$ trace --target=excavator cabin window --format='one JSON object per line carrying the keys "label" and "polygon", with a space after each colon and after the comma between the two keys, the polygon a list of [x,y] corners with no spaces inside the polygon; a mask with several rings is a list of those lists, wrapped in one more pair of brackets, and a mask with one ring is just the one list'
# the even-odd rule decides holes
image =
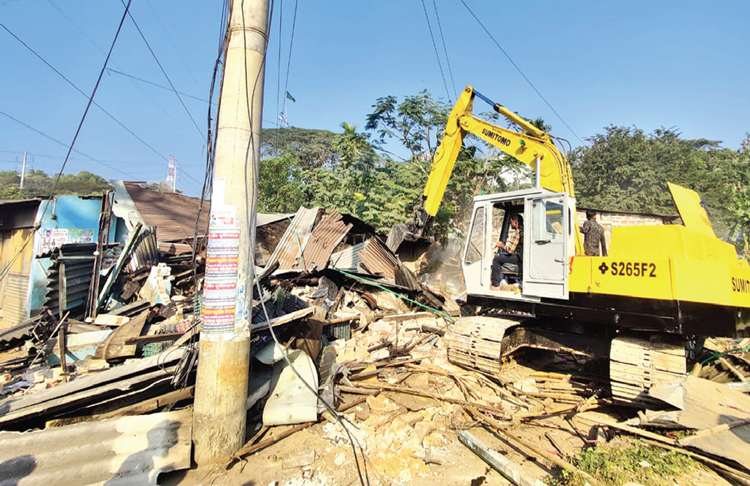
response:
{"label": "excavator cabin window", "polygon": [[465,258],[465,264],[469,265],[478,261],[483,258],[485,245],[484,243],[485,227],[485,207],[478,207],[475,212],[469,238],[469,243],[467,247]]}
{"label": "excavator cabin window", "polygon": [[507,237],[510,230],[510,217],[513,215],[523,215],[524,211],[524,199],[509,201],[494,204],[492,208],[492,244],[498,240],[507,241]]}

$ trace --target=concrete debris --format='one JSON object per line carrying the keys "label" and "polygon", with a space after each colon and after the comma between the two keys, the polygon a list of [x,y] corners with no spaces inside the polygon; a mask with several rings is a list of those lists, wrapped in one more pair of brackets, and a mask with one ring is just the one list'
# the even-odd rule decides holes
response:
{"label": "concrete debris", "polygon": [[[251,376],[247,392],[248,430],[258,431],[232,461],[284,444],[285,439],[305,430],[306,441],[278,461],[286,475],[278,484],[328,484],[327,462],[335,469],[352,467],[350,440],[372,475],[373,484],[407,484],[420,480],[446,483],[438,474],[440,468],[470,460],[485,461],[517,484],[538,484],[542,476],[564,470],[577,472],[571,462],[582,448],[610,441],[618,434],[634,435],[695,458],[735,478],[750,478],[745,429],[750,426],[750,403],[737,386],[750,392],[750,357],[743,353],[749,342],[708,340],[693,378],[674,384],[666,383],[646,389],[653,402],[673,406],[673,410],[643,411],[637,420],[622,422],[620,413],[632,419],[637,410],[617,408],[613,402],[607,364],[591,356],[575,355],[542,329],[526,332],[521,317],[463,304],[465,290],[459,273],[461,240],[453,235],[441,244],[430,243],[413,252],[402,245],[397,256],[366,224],[349,215],[302,207],[292,221],[272,217],[257,251],[251,308]],[[162,241],[156,229],[137,223],[120,243],[98,249],[111,257],[95,261],[94,271],[102,277],[102,285],[91,286],[85,307],[62,315],[47,310],[17,327],[0,331],[0,430],[89,428],[113,418],[141,421],[166,408],[190,415],[194,390],[206,250],[202,238]],[[695,435],[679,439],[638,427],[649,425],[697,430]],[[498,338],[491,342],[475,339],[484,328]],[[488,479],[487,472],[466,482],[477,485]],[[534,341],[529,347],[519,346],[523,339]],[[470,455],[463,444],[482,457]],[[313,395],[303,381],[319,393]]]}

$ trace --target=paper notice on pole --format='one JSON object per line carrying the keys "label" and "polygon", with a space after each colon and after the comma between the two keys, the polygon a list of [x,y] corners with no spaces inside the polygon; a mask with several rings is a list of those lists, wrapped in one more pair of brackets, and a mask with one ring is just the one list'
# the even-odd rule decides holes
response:
{"label": "paper notice on pole", "polygon": [[225,206],[225,199],[226,177],[214,177],[212,184],[212,195],[211,199],[212,207],[212,214],[214,209],[214,208],[221,207]]}
{"label": "paper notice on pole", "polygon": [[212,208],[209,228],[202,307],[202,321],[201,338],[211,340],[232,339],[236,333],[236,321],[238,294],[238,284],[240,233],[239,222],[236,217],[236,206],[221,206]]}

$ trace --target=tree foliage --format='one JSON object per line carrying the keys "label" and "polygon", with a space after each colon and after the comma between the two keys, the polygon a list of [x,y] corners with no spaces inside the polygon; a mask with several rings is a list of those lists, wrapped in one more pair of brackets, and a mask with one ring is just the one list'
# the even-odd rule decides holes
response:
{"label": "tree foliage", "polygon": [[[355,215],[382,232],[387,232],[393,224],[406,222],[413,217],[413,208],[421,199],[434,155],[447,120],[449,107],[433,98],[429,93],[423,91],[400,101],[395,95],[376,99],[372,112],[367,117],[366,131],[360,133],[355,125],[342,122],[342,133],[295,129],[266,130],[261,168],[260,208],[269,211],[293,211],[301,204],[308,206],[318,205]],[[500,157],[478,158],[476,147],[471,146],[461,151],[434,225],[435,232],[440,235],[450,230],[456,222],[464,219],[471,207],[473,197],[480,189],[491,190],[504,182],[492,174],[492,170],[508,162]],[[397,161],[387,147],[388,141],[400,144],[410,155]],[[312,154],[301,147],[305,139],[314,139]],[[288,195],[289,203],[284,200],[283,194]]]}
{"label": "tree foliage", "polygon": [[[50,176],[41,170],[30,170],[25,173],[23,189],[19,189],[20,183],[20,174],[14,171],[0,172],[0,199],[23,199],[51,195],[57,175]],[[102,177],[88,171],[82,171],[77,174],[63,174],[60,179],[55,191],[55,195],[67,195],[74,194],[82,196],[98,195],[112,188],[109,182]]]}
{"label": "tree foliage", "polygon": [[639,128],[608,126],[604,132],[589,139],[591,146],[577,149],[570,158],[574,176],[578,205],[602,209],[671,214],[676,212],[667,187],[669,181],[697,191],[703,199],[717,235],[728,238],[730,228],[735,224],[749,195],[741,183],[743,176],[747,177],[748,157],[747,150],[737,152],[719,147],[721,142],[704,139],[683,139],[675,129],[658,129],[649,135]]}
{"label": "tree foliage", "polygon": [[[450,110],[448,106],[424,91],[401,99],[391,95],[378,98],[366,118],[365,130],[361,133],[354,124],[342,123],[342,133],[292,128],[263,131],[260,208],[267,211],[293,212],[301,205],[330,207],[357,216],[385,233],[395,223],[405,222],[412,218],[414,205],[419,202]],[[750,230],[750,136],[737,151],[720,147],[720,142],[706,139],[684,139],[676,129],[661,128],[649,134],[635,127],[620,127],[612,125],[590,139],[590,146],[577,148],[570,156],[578,205],[600,209],[675,214],[674,208],[665,182],[670,181],[698,191],[703,198],[717,234],[745,246]],[[481,191],[494,192],[522,189],[532,184],[533,170],[504,153],[487,145],[477,137],[467,136],[458,158],[433,228],[437,237],[455,227],[461,229],[470,215],[473,197]],[[528,121],[547,132],[551,129],[540,117]],[[491,113],[479,115],[499,124],[498,118]],[[405,157],[396,156],[393,152],[406,153]]]}

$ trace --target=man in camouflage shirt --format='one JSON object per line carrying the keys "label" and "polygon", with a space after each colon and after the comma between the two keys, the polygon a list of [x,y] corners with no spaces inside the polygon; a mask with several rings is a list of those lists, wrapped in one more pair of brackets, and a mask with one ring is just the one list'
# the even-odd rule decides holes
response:
{"label": "man in camouflage shirt", "polygon": [[590,256],[607,256],[607,250],[603,227],[596,221],[596,212],[593,210],[587,210],[586,213],[587,220],[582,224],[581,232],[584,236],[584,245],[585,255]]}

